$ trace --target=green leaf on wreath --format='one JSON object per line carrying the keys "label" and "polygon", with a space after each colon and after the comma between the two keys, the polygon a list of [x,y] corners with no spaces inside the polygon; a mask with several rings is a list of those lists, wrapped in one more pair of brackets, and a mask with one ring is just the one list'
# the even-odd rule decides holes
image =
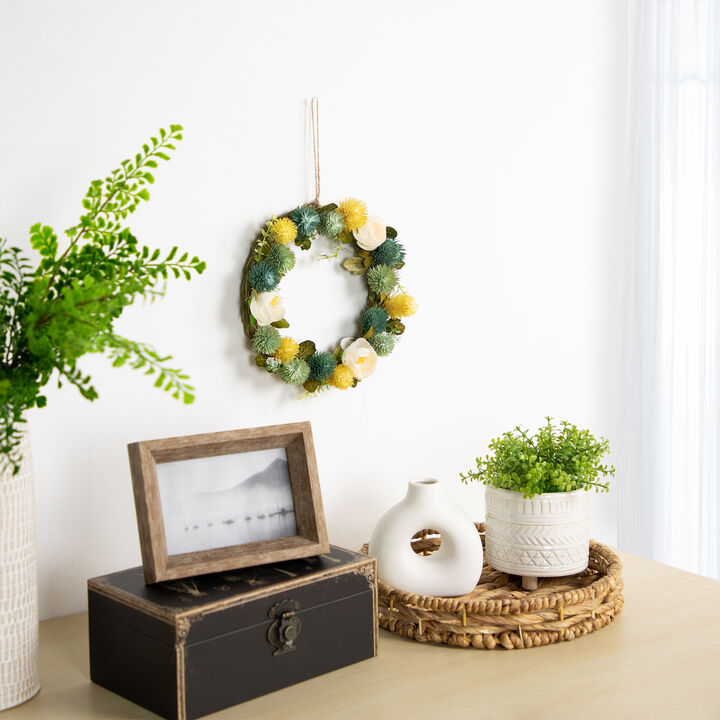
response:
{"label": "green leaf on wreath", "polygon": [[259,367],[265,367],[267,358],[263,355],[258,354],[255,359],[256,365]]}
{"label": "green leaf on wreath", "polygon": [[276,321],[270,324],[274,327],[280,329],[288,328],[289,324],[287,320],[283,318],[283,319]]}
{"label": "green leaf on wreath", "polygon": [[397,236],[397,232],[393,227],[387,226],[386,229],[386,237],[391,239],[395,239]]}
{"label": "green leaf on wreath", "polygon": [[374,329],[372,326],[363,336],[363,338],[368,339],[370,339],[374,334]]}
{"label": "green leaf on wreath", "polygon": [[399,320],[395,319],[390,321],[388,325],[394,334],[399,335],[403,334],[405,330],[405,325]]}
{"label": "green leaf on wreath", "polygon": [[332,210],[336,210],[339,206],[335,203],[329,203],[329,204],[322,206],[316,210],[318,211],[316,212],[320,213]]}
{"label": "green leaf on wreath", "polygon": [[339,239],[342,244],[348,244],[353,238],[352,232],[347,230],[343,230],[338,236]]}
{"label": "green leaf on wreath", "polygon": [[367,269],[373,264],[373,258],[371,257],[366,257],[363,262],[364,267]]}
{"label": "green leaf on wreath", "polygon": [[360,275],[365,273],[365,268],[363,259],[358,257],[353,257],[346,259],[343,263],[343,267],[344,267],[353,274]]}
{"label": "green leaf on wreath", "polygon": [[403,268],[405,266],[405,262],[403,261],[401,261],[395,265],[395,269],[399,270]]}
{"label": "green leaf on wreath", "polygon": [[364,258],[368,258],[371,257],[370,253],[367,251],[363,249],[360,249],[359,251],[359,255]]}
{"label": "green leaf on wreath", "polygon": [[309,393],[313,393],[319,388],[320,384],[317,380],[307,380],[303,385],[304,389]]}
{"label": "green leaf on wreath", "polygon": [[306,360],[315,353],[316,349],[315,342],[307,340],[300,343],[299,348],[298,357],[302,359]]}

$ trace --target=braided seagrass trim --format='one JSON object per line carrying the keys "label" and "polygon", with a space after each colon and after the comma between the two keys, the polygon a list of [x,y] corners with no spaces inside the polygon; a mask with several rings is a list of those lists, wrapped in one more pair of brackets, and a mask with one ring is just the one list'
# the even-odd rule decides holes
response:
{"label": "braided seagrass trim", "polygon": [[[520,578],[496,570],[485,564],[481,578],[473,592],[462,597],[446,598],[418,595],[402,591],[378,581],[379,624],[382,628],[420,642],[432,642],[461,647],[519,649],[571,640],[599,629],[612,622],[623,606],[622,564],[615,552],[608,547],[590,540],[588,569],[579,575],[560,578],[538,578],[538,590],[523,591]],[[412,544],[417,553],[426,554],[440,547],[437,532],[425,530],[413,536]],[[479,532],[484,544],[484,523],[476,523]],[[367,553],[369,547],[365,543],[360,552]]]}

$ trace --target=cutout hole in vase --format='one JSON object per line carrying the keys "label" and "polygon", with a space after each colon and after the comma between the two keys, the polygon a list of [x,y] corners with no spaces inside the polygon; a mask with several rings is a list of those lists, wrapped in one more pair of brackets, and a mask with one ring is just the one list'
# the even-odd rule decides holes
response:
{"label": "cutout hole in vase", "polygon": [[427,556],[432,554],[440,548],[442,541],[442,537],[439,531],[431,529],[424,529],[415,533],[410,540],[410,546],[417,555],[423,556]]}

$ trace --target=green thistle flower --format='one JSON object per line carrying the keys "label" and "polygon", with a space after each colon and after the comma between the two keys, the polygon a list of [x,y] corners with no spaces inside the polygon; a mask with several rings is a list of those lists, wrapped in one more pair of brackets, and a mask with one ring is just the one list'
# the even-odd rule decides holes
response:
{"label": "green thistle flower", "polygon": [[382,307],[376,306],[372,306],[363,313],[361,320],[362,333],[367,333],[372,328],[375,333],[381,333],[386,330],[389,319],[389,315]]}
{"label": "green thistle flower", "polygon": [[249,285],[258,292],[263,292],[272,290],[277,287],[279,280],[279,274],[275,267],[264,260],[255,264],[250,270],[248,276]]}
{"label": "green thistle flower", "polygon": [[269,355],[278,350],[281,344],[281,337],[279,331],[275,327],[269,326],[259,326],[255,332],[252,341],[252,345],[255,351],[261,354]]}
{"label": "green thistle flower", "polygon": [[384,333],[375,334],[367,340],[376,352],[379,357],[389,356],[395,347],[396,341],[396,335],[382,332]]}
{"label": "green thistle flower", "polygon": [[289,218],[297,225],[299,235],[312,236],[317,229],[320,222],[320,217],[316,210],[307,206],[300,206],[294,210],[289,214]]}
{"label": "green thistle flower", "polygon": [[302,359],[295,359],[281,365],[280,374],[281,378],[286,384],[298,385],[303,383],[309,378],[310,370],[308,363]]}
{"label": "green thistle flower", "polygon": [[376,263],[393,267],[404,260],[405,254],[405,250],[403,246],[395,240],[388,238],[372,252],[373,257]]}
{"label": "green thistle flower", "polygon": [[337,364],[336,360],[332,354],[328,352],[316,352],[308,358],[307,363],[310,370],[309,376],[311,380],[322,382],[328,379],[332,374]]}
{"label": "green thistle flower", "polygon": [[273,373],[277,373],[280,369],[283,363],[277,358],[271,356],[266,359],[265,369],[269,372]]}
{"label": "green thistle flower", "polygon": [[329,210],[320,214],[320,223],[319,230],[320,234],[329,237],[335,237],[344,229],[344,218],[342,214],[336,210]]}
{"label": "green thistle flower", "polygon": [[264,261],[273,266],[280,276],[284,275],[294,267],[296,260],[295,255],[289,247],[276,243],[272,245],[269,255]]}
{"label": "green thistle flower", "polygon": [[396,286],[398,282],[396,271],[392,268],[386,265],[380,265],[372,266],[367,273],[367,279],[368,285],[371,291],[377,294],[389,294]]}

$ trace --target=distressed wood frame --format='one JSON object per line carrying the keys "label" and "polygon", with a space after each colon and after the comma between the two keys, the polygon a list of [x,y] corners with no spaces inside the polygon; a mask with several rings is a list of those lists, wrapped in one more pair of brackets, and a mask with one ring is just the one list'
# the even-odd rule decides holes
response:
{"label": "distressed wood frame", "polygon": [[[149,583],[282,561],[327,553],[329,548],[310,422],[295,423],[131,443],[128,447],[145,580]],[[156,466],[160,463],[235,454],[283,447],[286,453],[297,528],[297,535],[226,547],[168,556]]]}

